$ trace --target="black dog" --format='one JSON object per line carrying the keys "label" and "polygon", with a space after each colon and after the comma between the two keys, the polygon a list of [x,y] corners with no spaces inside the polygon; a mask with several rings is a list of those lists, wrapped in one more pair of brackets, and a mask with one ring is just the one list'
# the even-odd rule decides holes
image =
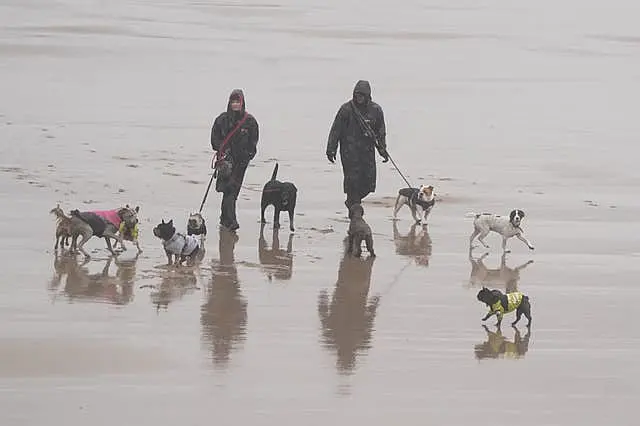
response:
{"label": "black dog", "polygon": [[347,253],[352,254],[356,257],[360,257],[362,253],[361,243],[364,239],[367,250],[373,258],[376,256],[374,251],[373,244],[372,232],[370,227],[363,218],[364,210],[361,204],[357,203],[351,206],[349,210],[350,225],[348,231],[348,240]]}
{"label": "black dog", "polygon": [[[173,224],[173,219],[166,223],[163,219],[162,222],[153,228],[153,234],[162,240],[164,249],[168,260],[168,264],[176,263],[180,266],[188,257],[191,264],[198,259],[198,255],[201,250],[198,239],[192,235],[186,236],[177,232]],[[175,257],[175,261],[172,263],[172,257]]]}
{"label": "black dog", "polygon": [[531,309],[529,297],[520,292],[513,292],[505,294],[498,290],[491,290],[485,287],[481,289],[476,296],[479,301],[484,303],[489,307],[489,311],[482,321],[485,321],[495,314],[498,319],[496,326],[500,327],[503,315],[511,312],[516,311],[516,321],[512,323],[514,327],[524,313],[528,320],[527,328],[531,326]]}
{"label": "black dog", "polygon": [[266,223],[264,215],[266,208],[270,205],[274,205],[274,228],[280,228],[279,218],[281,210],[289,212],[290,231],[294,232],[294,213],[296,205],[297,189],[293,183],[289,182],[283,182],[276,180],[278,169],[278,163],[276,163],[270,180],[263,187],[261,199],[261,223]]}

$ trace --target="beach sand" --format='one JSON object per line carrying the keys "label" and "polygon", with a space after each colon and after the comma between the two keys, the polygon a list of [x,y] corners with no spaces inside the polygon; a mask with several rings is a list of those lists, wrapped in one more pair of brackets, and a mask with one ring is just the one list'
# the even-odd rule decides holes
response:
{"label": "beach sand", "polygon": [[[317,7],[302,1],[235,3],[166,0],[161,2],[9,0],[0,5],[0,258],[0,423],[5,426],[63,422],[67,425],[202,424],[407,424],[486,425],[509,421],[522,425],[636,425],[632,405],[640,393],[639,338],[632,308],[639,299],[640,221],[637,102],[640,37],[635,2],[461,2],[362,2],[330,0]],[[374,230],[376,260],[343,259],[343,239],[347,228],[340,166],[328,164],[324,155],[328,130],[340,104],[348,99],[357,79],[368,79],[387,120],[389,152],[412,184],[433,184],[439,197],[426,228],[414,228],[407,208],[392,222],[392,203],[404,182],[389,164],[378,163],[378,189],[365,200],[365,218]],[[204,261],[197,267],[172,270],[151,230],[161,219],[172,219],[184,232],[188,214],[198,210],[210,176],[209,128],[236,86],[245,90],[248,109],[261,124],[258,154],[248,171],[238,205],[240,228],[236,238],[217,230],[220,194],[210,193],[203,213],[209,227]],[[53,252],[55,221],[49,212],[58,202],[65,211],[140,205],[142,254],[133,248],[111,259],[102,240],[90,241],[91,261]],[[536,251],[530,251],[515,238],[508,242],[512,252],[502,260],[498,235],[486,238],[492,248],[468,251],[472,212],[508,213],[515,207],[527,212],[523,226]],[[506,317],[500,335],[480,321],[487,309],[475,299],[480,286],[524,291],[532,300],[533,325],[528,335],[523,319],[517,334]],[[280,179],[296,182],[299,192],[294,235],[284,214],[273,253],[273,227],[267,223],[260,243],[259,198],[276,160]]]}

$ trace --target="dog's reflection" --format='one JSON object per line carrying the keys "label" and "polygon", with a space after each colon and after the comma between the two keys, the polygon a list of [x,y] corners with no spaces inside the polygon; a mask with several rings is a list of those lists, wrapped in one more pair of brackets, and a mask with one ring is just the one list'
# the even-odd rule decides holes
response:
{"label": "dog's reflection", "polygon": [[216,367],[226,368],[228,364],[234,349],[243,343],[246,337],[247,317],[247,302],[241,292],[240,283],[234,257],[234,251],[238,238],[236,233],[221,229],[219,236],[219,254],[220,258],[218,262],[212,260],[212,277],[206,290],[207,296],[207,301],[201,308],[202,341],[209,347],[214,365]]}
{"label": "dog's reflection", "polygon": [[506,265],[506,255],[502,254],[500,267],[496,269],[487,268],[483,261],[489,253],[486,253],[476,260],[469,251],[469,260],[471,264],[471,271],[469,281],[469,287],[476,287],[483,286],[504,288],[508,292],[513,292],[518,290],[518,283],[520,279],[520,272],[534,261],[532,259],[512,269]]}
{"label": "dog's reflection", "polygon": [[339,373],[348,375],[354,372],[358,355],[363,354],[371,347],[371,342],[375,317],[380,300],[379,296],[369,297],[369,293],[372,269],[375,258],[369,257],[362,259],[344,255],[340,263],[337,280],[331,301],[325,289],[321,292],[318,299],[318,313],[320,319],[323,345],[328,349],[337,353],[336,367]]}
{"label": "dog's reflection", "polygon": [[[49,285],[49,290],[55,299],[60,293],[66,296],[69,301],[88,301],[103,302],[120,305],[129,304],[133,299],[133,290],[136,273],[136,264],[139,253],[132,259],[121,260],[116,256],[108,257],[102,270],[92,274],[87,266],[91,259],[83,257],[83,261],[79,262],[75,254],[68,252],[54,254],[54,274]],[[117,268],[115,275],[110,275],[109,271],[113,262]]]}
{"label": "dog's reflection", "polygon": [[264,234],[264,230],[265,224],[261,224],[258,245],[259,257],[259,261],[264,272],[270,282],[275,277],[276,280],[288,280],[292,278],[293,262],[292,246],[294,234],[289,232],[289,235],[286,250],[280,248],[279,232],[278,228],[273,230],[271,247],[269,250]]}
{"label": "dog's reflection", "polygon": [[523,338],[518,329],[514,327],[515,333],[513,341],[507,340],[503,335],[500,329],[496,328],[495,332],[490,331],[486,325],[482,325],[487,334],[487,341],[475,345],[474,350],[476,359],[480,360],[485,359],[492,359],[503,358],[518,359],[524,357],[528,350],[531,333],[530,327],[527,331]]}
{"label": "dog's reflection", "polygon": [[412,225],[407,235],[401,235],[397,226],[397,221],[393,221],[393,236],[396,249],[396,254],[409,257],[414,259],[416,264],[428,267],[430,258],[432,254],[432,241],[428,232],[427,225],[422,225],[415,223]]}
{"label": "dog's reflection", "polygon": [[155,290],[151,292],[150,296],[151,302],[156,308],[158,312],[162,309],[166,311],[171,303],[182,299],[186,295],[190,294],[199,289],[198,284],[198,280],[193,268],[187,267],[169,268],[162,271],[161,282],[159,286],[154,286]]}

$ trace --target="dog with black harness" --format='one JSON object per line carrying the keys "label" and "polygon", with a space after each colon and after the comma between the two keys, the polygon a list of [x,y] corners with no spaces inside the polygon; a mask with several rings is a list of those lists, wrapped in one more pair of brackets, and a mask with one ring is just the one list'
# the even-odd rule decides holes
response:
{"label": "dog with black harness", "polygon": [[424,220],[425,224],[430,213],[435,204],[435,196],[434,187],[431,185],[420,185],[419,188],[406,187],[399,190],[396,200],[392,219],[397,220],[397,214],[404,204],[408,206],[416,223],[420,224],[423,216]]}
{"label": "dog with black harness", "polygon": [[292,182],[282,182],[276,179],[279,165],[276,163],[270,180],[263,187],[261,198],[261,224],[266,223],[265,216],[265,210],[270,205],[274,207],[274,229],[280,228],[279,218],[282,211],[287,211],[289,215],[290,232],[294,232],[294,218],[297,196],[297,188]]}

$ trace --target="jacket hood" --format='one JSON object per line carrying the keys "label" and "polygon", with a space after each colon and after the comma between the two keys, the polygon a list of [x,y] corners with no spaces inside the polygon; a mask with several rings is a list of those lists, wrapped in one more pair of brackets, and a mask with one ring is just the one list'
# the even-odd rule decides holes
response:
{"label": "jacket hood", "polygon": [[231,108],[231,101],[235,99],[240,99],[242,103],[242,108],[240,114],[244,115],[246,108],[246,103],[243,91],[240,89],[234,89],[231,93],[229,97],[227,106],[227,110],[228,114],[233,112]]}
{"label": "jacket hood", "polygon": [[367,100],[367,101],[371,101],[371,87],[369,82],[365,80],[359,80],[356,84],[354,88],[353,93],[354,99],[356,93],[360,93],[364,95]]}

